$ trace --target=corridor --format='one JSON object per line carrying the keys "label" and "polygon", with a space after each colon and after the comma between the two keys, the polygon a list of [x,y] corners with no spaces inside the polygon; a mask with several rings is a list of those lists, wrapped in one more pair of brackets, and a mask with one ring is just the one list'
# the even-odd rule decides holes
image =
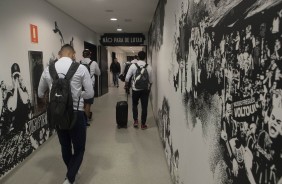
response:
{"label": "corridor", "polygon": [[[129,96],[129,127],[126,129],[116,129],[115,106],[117,101],[125,100],[126,96],[122,87],[118,88],[110,87],[107,94],[95,99],[94,105],[92,106],[93,118],[91,125],[87,130],[87,138],[86,149],[83,163],[77,176],[77,184],[171,184],[168,167],[166,161],[164,152],[161,143],[156,123],[155,123],[151,107],[149,104],[148,119],[148,124],[149,128],[146,130],[134,129],[132,124],[131,100]],[[18,167],[11,171],[0,183],[5,184],[58,184],[63,183],[66,170],[65,166],[61,157],[60,147],[57,136],[58,135],[54,135],[29,157]]]}

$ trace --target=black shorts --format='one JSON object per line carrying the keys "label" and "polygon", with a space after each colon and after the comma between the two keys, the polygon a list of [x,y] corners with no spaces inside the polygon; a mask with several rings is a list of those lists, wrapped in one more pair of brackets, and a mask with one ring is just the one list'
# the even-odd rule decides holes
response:
{"label": "black shorts", "polygon": [[84,99],[84,103],[87,104],[93,104],[94,102],[94,97],[89,99]]}

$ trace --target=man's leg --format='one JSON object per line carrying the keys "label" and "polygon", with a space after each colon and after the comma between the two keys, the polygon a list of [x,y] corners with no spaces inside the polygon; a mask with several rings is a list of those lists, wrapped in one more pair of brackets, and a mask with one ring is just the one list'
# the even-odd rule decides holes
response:
{"label": "man's leg", "polygon": [[91,104],[87,103],[84,102],[84,110],[87,117],[88,119],[90,115],[90,108]]}
{"label": "man's leg", "polygon": [[68,169],[68,166],[70,162],[72,155],[72,150],[71,139],[69,133],[69,131],[67,130],[57,130],[57,132],[59,140],[61,147],[62,157],[64,162]]}
{"label": "man's leg", "polygon": [[87,118],[86,121],[87,119],[86,124],[87,125],[89,126],[90,124],[89,125],[88,120],[91,120],[92,117],[91,106],[94,102],[94,97],[89,99],[84,99],[84,110]]}
{"label": "man's leg", "polygon": [[[91,111],[91,106],[94,102],[95,93],[93,97],[93,99],[92,97],[90,101],[89,99],[89,113],[88,120],[92,120],[92,117],[93,113]],[[93,91],[95,92],[95,84],[93,84]],[[88,124],[89,124],[89,123],[88,122]]]}
{"label": "man's leg", "polygon": [[91,118],[89,118],[91,114],[90,110],[91,104],[87,103],[86,104],[84,100],[84,108],[85,118],[85,122],[86,126],[90,126],[89,119]]}
{"label": "man's leg", "polygon": [[147,116],[148,98],[149,100],[149,91],[147,90],[143,90],[141,94],[141,104],[142,110],[141,121],[142,125],[145,125],[146,124]]}
{"label": "man's leg", "polygon": [[[137,126],[138,128],[138,102],[140,97],[140,93],[141,92],[137,91],[132,90],[132,108],[134,123],[135,128]],[[136,123],[137,121],[137,125]]]}
{"label": "man's leg", "polygon": [[116,82],[118,88],[119,86],[119,73],[116,73]]}
{"label": "man's leg", "polygon": [[116,84],[115,77],[115,73],[112,73],[113,77],[113,81],[115,87]]}
{"label": "man's leg", "polygon": [[85,149],[86,135],[86,130],[84,114],[83,113],[85,112],[79,111],[78,114],[78,118],[75,125],[74,126],[70,131],[70,135],[73,145],[74,154],[73,154],[69,163],[68,168],[67,176],[68,180],[72,183],[75,181],[75,177],[81,165],[83,158]]}

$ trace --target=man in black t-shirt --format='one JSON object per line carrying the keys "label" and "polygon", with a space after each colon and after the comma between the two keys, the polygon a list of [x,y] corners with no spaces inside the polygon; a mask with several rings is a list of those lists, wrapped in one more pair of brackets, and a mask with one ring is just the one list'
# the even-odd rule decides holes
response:
{"label": "man in black t-shirt", "polygon": [[113,78],[113,80],[114,86],[119,87],[119,75],[121,71],[121,67],[119,62],[118,61],[116,57],[112,63],[111,62],[110,68],[110,72],[112,72]]}

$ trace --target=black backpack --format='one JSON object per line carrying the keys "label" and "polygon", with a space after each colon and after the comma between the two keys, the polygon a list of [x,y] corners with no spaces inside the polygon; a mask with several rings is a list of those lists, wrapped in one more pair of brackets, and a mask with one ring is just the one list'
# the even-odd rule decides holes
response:
{"label": "black backpack", "polygon": [[148,72],[146,68],[147,68],[148,64],[147,64],[144,66],[143,67],[138,65],[136,62],[135,64],[137,68],[136,72],[134,76],[134,80],[135,88],[137,89],[144,90],[148,90],[149,88],[149,76]]}
{"label": "black backpack", "polygon": [[124,71],[123,73],[119,75],[119,79],[123,82],[125,82],[125,79],[128,71],[131,65],[131,63],[127,63],[125,66]]}
{"label": "black backpack", "polygon": [[[70,83],[70,79],[71,79],[77,70],[80,64],[75,62],[73,62],[64,78],[59,78],[58,74],[55,68],[55,64],[54,63],[49,66],[49,72],[52,79],[53,79],[52,86],[50,94],[50,98],[47,110],[47,115],[48,123],[50,128],[63,129],[67,130],[72,128],[76,120],[75,121],[75,116],[73,108],[73,102]],[[79,105],[79,101],[78,99],[78,103]]]}
{"label": "black backpack", "polygon": [[91,76],[90,69],[90,67],[93,61],[89,61],[91,62],[88,64],[82,64],[81,60],[80,63],[80,64],[84,65],[87,69],[89,72],[91,78],[94,76]]}
{"label": "black backpack", "polygon": [[127,64],[126,64],[124,71],[125,76],[126,75],[131,65],[131,63]]}

